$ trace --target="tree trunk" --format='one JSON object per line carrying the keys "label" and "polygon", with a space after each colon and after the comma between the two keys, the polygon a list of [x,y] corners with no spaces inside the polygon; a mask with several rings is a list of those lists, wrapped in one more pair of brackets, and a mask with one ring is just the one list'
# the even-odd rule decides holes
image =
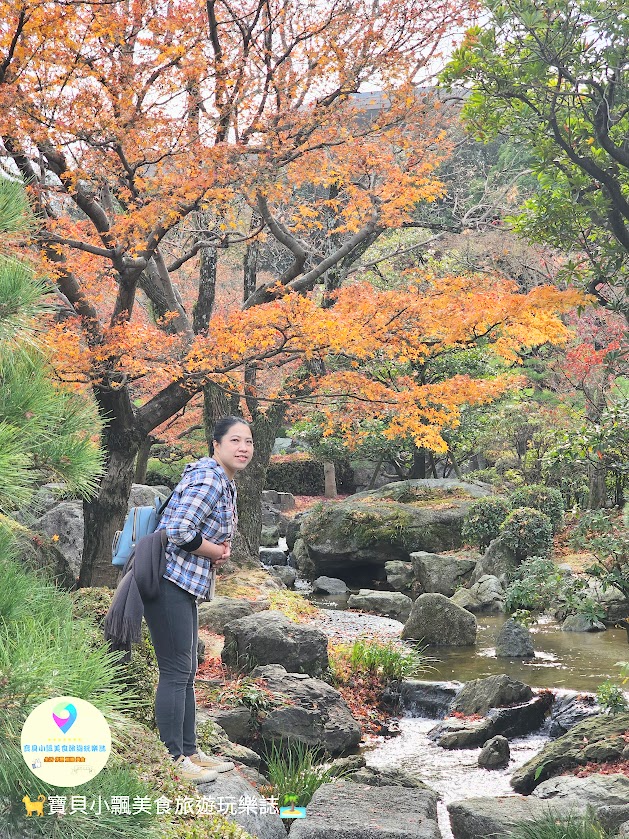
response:
{"label": "tree trunk", "polygon": [[136,458],[142,444],[151,431],[186,405],[194,394],[177,382],[172,382],[139,409],[134,410],[128,387],[110,388],[103,386],[94,388],[100,414],[106,421],[101,443],[106,455],[105,471],[101,480],[98,497],[83,503],[84,517],[84,547],[78,586],[115,585],[118,571],[111,563],[111,543],[116,530],[120,529],[126,515]]}
{"label": "tree trunk", "polygon": [[142,442],[139,449],[136,460],[133,482],[139,484],[145,484],[146,480],[147,470],[148,463],[152,446],[154,442],[154,438],[148,435]]}
{"label": "tree trunk", "polygon": [[409,475],[409,479],[426,479],[426,449],[415,449],[413,452],[413,460],[411,469]]}
{"label": "tree trunk", "polygon": [[324,475],[324,492],[325,498],[330,499],[336,498],[338,494],[337,491],[336,481],[335,466],[333,462],[326,461],[323,465]]}
{"label": "tree trunk", "polygon": [[593,510],[604,508],[606,506],[607,498],[606,475],[606,468],[602,465],[591,463],[588,469],[588,483],[589,487],[588,504],[588,509]]}
{"label": "tree trunk", "polygon": [[286,408],[280,404],[275,404],[265,414],[259,413],[251,424],[254,442],[254,455],[250,464],[237,478],[238,494],[238,513],[239,517],[238,530],[241,538],[240,548],[245,556],[235,556],[236,559],[258,559],[262,524],[261,503],[262,492],[265,486],[266,474],[274,442],[283,420]]}
{"label": "tree trunk", "polygon": [[97,497],[83,503],[84,523],[84,547],[78,586],[114,586],[118,575],[118,569],[111,565],[111,546],[114,534],[120,528],[126,514],[136,457],[142,441],[137,430],[133,409],[127,387],[116,390],[97,388],[95,394],[101,415],[107,419],[102,439],[102,445],[107,457],[106,466]]}

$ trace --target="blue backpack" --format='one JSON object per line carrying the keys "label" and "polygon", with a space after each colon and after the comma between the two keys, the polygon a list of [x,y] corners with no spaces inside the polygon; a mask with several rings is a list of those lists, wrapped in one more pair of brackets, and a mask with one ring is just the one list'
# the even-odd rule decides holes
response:
{"label": "blue backpack", "polygon": [[162,514],[171,499],[172,493],[166,501],[162,502],[160,497],[155,497],[153,506],[136,506],[131,508],[126,517],[122,530],[116,532],[112,542],[112,565],[117,566],[124,566],[135,551],[136,543],[142,538],[154,532],[157,528]]}

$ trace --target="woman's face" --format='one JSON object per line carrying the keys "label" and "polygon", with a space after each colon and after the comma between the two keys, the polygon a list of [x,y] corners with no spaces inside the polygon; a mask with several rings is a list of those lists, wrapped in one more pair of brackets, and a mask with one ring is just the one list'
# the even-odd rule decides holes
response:
{"label": "woman's face", "polygon": [[233,475],[247,466],[253,457],[253,441],[250,428],[245,423],[237,423],[231,426],[220,442],[214,441],[213,446],[215,459],[221,464],[228,474]]}

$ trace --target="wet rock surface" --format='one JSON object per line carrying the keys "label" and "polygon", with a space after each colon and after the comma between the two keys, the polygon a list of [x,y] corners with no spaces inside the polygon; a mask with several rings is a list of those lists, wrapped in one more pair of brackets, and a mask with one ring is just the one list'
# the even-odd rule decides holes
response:
{"label": "wet rock surface", "polygon": [[551,710],[549,732],[552,738],[560,737],[576,725],[584,720],[600,714],[601,710],[592,694],[583,694],[572,691],[557,696]]}
{"label": "wet rock surface", "polygon": [[479,754],[478,761],[479,766],[489,769],[495,769],[507,766],[510,758],[510,749],[508,740],[505,736],[498,735],[487,741],[483,746]]}
{"label": "wet rock surface", "polygon": [[441,747],[447,749],[464,749],[482,745],[488,740],[498,735],[513,737],[537,731],[543,723],[548,709],[548,701],[546,696],[538,696],[528,702],[504,708],[491,708],[481,720],[468,720],[455,717],[447,717],[429,732],[429,736]]}
{"label": "wet rock surface", "polygon": [[525,703],[532,699],[534,695],[530,686],[520,681],[513,679],[506,674],[502,674],[480,679],[471,680],[464,685],[456,696],[449,710],[467,715],[487,713],[491,708],[503,707],[516,703]]}

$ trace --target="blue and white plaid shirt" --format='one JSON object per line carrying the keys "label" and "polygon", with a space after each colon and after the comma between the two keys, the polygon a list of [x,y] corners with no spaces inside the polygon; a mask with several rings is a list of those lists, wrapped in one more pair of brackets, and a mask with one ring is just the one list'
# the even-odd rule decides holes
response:
{"label": "blue and white plaid shirt", "polygon": [[211,577],[211,559],[190,553],[200,547],[203,538],[218,545],[232,540],[237,522],[236,501],[236,487],[234,481],[230,481],[222,467],[212,458],[206,457],[187,466],[160,520],[159,529],[165,529],[168,536],[166,551],[166,570],[164,577],[197,597],[204,598],[208,594]]}

